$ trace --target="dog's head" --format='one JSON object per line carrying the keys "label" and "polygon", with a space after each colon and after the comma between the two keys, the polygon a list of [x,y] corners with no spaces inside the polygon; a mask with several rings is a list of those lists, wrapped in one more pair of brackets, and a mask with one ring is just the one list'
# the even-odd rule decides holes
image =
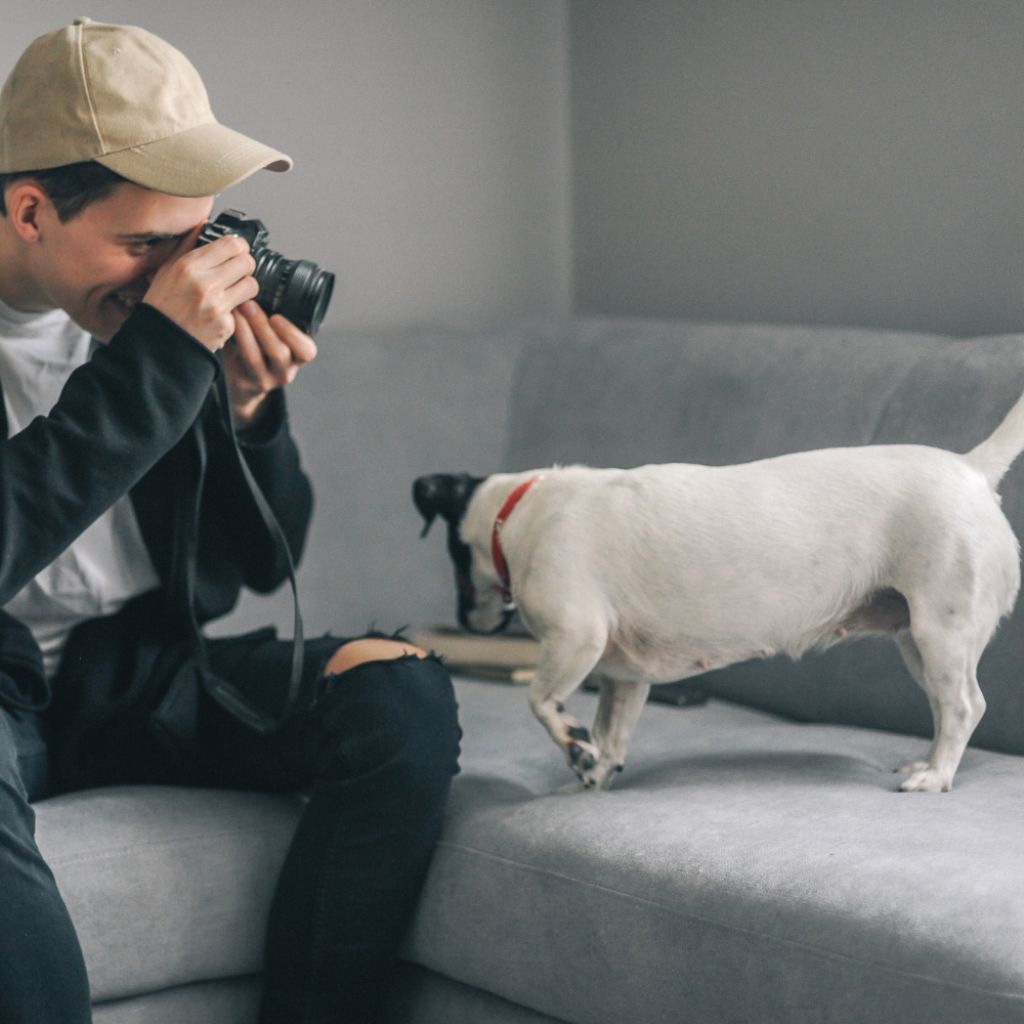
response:
{"label": "dog's head", "polygon": [[417,478],[413,486],[413,502],[424,520],[421,537],[426,535],[437,516],[444,519],[448,527],[448,550],[454,566],[457,595],[457,614],[460,625],[472,633],[489,634],[502,631],[512,618],[512,612],[505,609],[493,569],[463,537],[460,529],[473,496],[485,479],[463,474],[435,474]]}

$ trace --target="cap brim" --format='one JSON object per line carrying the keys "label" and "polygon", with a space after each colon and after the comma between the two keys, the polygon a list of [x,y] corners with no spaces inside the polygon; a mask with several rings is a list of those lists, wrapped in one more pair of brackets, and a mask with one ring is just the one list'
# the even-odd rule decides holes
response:
{"label": "cap brim", "polygon": [[130,181],[156,191],[183,197],[199,197],[217,194],[261,169],[283,172],[292,168],[292,159],[286,155],[216,122],[211,122],[150,143],[95,157],[96,161]]}

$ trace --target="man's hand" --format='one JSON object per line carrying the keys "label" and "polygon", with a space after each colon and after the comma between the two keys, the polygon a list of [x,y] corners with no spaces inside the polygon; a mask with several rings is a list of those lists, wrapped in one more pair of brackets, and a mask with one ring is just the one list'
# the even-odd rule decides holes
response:
{"label": "man's hand", "polygon": [[244,239],[229,234],[197,249],[195,245],[203,224],[188,235],[155,274],[144,296],[144,301],[159,310],[212,351],[220,349],[236,330],[234,311],[240,304],[259,295],[259,286],[254,277],[255,262]]}
{"label": "man's hand", "polygon": [[[233,421],[239,430],[256,424],[268,393],[291,382],[301,368],[318,354],[314,340],[278,313],[269,318],[254,300],[260,289],[253,275],[255,262],[244,239],[230,234],[198,248],[194,246],[203,225],[198,225],[155,273],[143,300],[150,303],[212,351],[224,348],[224,364],[231,401]],[[234,343],[226,345],[233,334]]]}
{"label": "man's hand", "polygon": [[269,317],[255,301],[245,301],[233,313],[234,342],[224,348],[224,364],[231,401],[233,422],[238,430],[254,425],[258,419],[265,399],[271,391],[291,383],[301,367],[312,361],[318,355],[314,340],[280,314]]}

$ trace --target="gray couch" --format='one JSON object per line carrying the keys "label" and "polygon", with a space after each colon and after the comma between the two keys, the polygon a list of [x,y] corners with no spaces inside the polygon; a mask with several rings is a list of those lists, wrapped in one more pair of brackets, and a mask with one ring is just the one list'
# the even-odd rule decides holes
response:
{"label": "gray couch", "polygon": [[[570,774],[515,686],[458,680],[465,749],[443,836],[389,997],[394,1024],[711,1024],[770,1021],[791,1024],[1007,1024],[1024,1019],[1024,625],[1020,610],[1001,629],[979,668],[989,707],[949,795],[898,794],[893,766],[925,747],[930,712],[891,644],[864,640],[794,664],[784,659],[739,666],[702,677],[713,698],[701,706],[650,705],[641,718],[626,771],[607,794],[555,795]],[[326,337],[320,349],[340,372],[311,375],[292,408],[322,500],[302,587],[312,625],[451,621],[454,596],[440,536],[421,542],[407,490],[414,476],[427,471],[521,469],[568,461],[621,466],[653,461],[732,462],[815,446],[921,441],[963,451],[985,437],[1024,388],[1024,336],[967,340],[839,329],[738,326],[623,320],[531,321],[471,337],[425,331],[393,338]],[[267,904],[302,798],[127,787],[71,795],[37,804],[38,834],[82,935],[100,1024],[242,1024],[253,1020]],[[1003,481],[1004,508],[1024,535],[1024,464]],[[581,692],[569,706],[585,719],[595,699]]]}

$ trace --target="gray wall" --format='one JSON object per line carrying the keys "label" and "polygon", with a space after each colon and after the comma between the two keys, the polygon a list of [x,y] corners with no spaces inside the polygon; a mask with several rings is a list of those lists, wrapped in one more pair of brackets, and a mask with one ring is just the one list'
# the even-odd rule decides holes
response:
{"label": "gray wall", "polygon": [[[222,200],[266,220],[274,247],[290,256],[314,259],[339,274],[328,326],[363,330],[431,323],[470,329],[525,312],[567,312],[570,299],[567,84],[564,4],[547,0],[310,0],[262,5],[236,0],[48,0],[44,3],[4,3],[0,48],[1,78],[32,39],[85,13],[95,20],[142,25],[179,47],[203,74],[217,118],[289,153],[297,163],[288,175],[261,173],[226,193]],[[321,365],[321,372],[344,373],[341,365]]]}
{"label": "gray wall", "polygon": [[[421,0],[326,0],[266,6],[199,0],[92,0],[91,17],[142,23],[182,47],[202,70],[221,119],[292,152],[298,167],[283,179],[264,173],[228,192],[223,200],[264,216],[281,251],[316,259],[340,275],[329,325],[340,329],[390,329],[423,323],[471,330],[524,313],[603,313],[900,327],[969,334],[1016,329],[1020,325],[1024,252],[1024,5],[1015,0]],[[8,4],[0,47],[0,66],[8,67],[30,39],[82,12],[76,0],[50,0],[45,4]]]}
{"label": "gray wall", "polygon": [[572,80],[571,119],[574,169],[575,305],[578,312],[680,316],[700,319],[853,324],[971,334],[1020,330],[1024,273],[1024,3],[1009,0],[569,0]]}

